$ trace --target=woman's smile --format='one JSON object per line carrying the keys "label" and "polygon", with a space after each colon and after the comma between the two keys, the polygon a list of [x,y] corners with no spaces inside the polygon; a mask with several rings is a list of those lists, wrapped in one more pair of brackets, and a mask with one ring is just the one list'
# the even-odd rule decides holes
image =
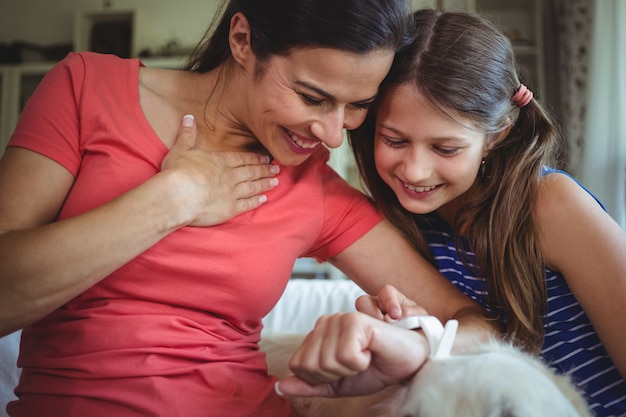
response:
{"label": "woman's smile", "polygon": [[318,140],[314,140],[303,136],[301,136],[294,132],[284,129],[288,138],[288,142],[293,152],[300,154],[310,154],[316,151],[322,143],[322,142]]}

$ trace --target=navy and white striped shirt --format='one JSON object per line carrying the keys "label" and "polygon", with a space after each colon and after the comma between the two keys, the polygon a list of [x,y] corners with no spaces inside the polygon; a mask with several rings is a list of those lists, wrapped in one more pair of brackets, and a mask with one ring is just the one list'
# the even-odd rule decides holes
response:
{"label": "navy and white striped shirt", "polygon": [[[560,273],[546,269],[547,299],[547,314],[544,318],[545,338],[541,353],[548,363],[558,372],[563,373],[570,372],[576,384],[582,389],[591,408],[597,417],[626,417],[626,384],[612,362],[592,326],[590,321],[570,290],[564,278]],[[421,228],[438,265],[439,270],[457,287],[488,310],[486,282],[472,271],[478,271],[473,252],[469,251],[465,241],[468,269],[456,252],[454,235],[450,226],[434,214],[430,214],[426,225]]]}

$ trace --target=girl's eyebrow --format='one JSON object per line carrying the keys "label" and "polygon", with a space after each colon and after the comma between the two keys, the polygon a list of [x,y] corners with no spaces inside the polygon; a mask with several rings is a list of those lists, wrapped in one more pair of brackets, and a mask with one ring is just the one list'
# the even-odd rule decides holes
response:
{"label": "girl's eyebrow", "polygon": [[400,131],[393,127],[383,124],[381,124],[380,127],[387,130],[391,131],[395,134],[400,136],[404,136],[404,133]]}
{"label": "girl's eyebrow", "polygon": [[[437,142],[444,142],[448,141],[461,142],[466,142],[467,138],[460,136],[436,136],[428,138],[429,140]],[[392,132],[400,137],[406,137],[407,135],[403,132],[391,126],[386,125],[381,123],[380,127],[384,129]]]}
{"label": "girl's eyebrow", "polygon": [[[295,84],[306,88],[314,91],[321,96],[331,101],[336,101],[336,97],[333,95],[318,87],[308,83],[304,81],[295,81]],[[377,95],[361,100],[354,103],[370,103],[376,99]]]}

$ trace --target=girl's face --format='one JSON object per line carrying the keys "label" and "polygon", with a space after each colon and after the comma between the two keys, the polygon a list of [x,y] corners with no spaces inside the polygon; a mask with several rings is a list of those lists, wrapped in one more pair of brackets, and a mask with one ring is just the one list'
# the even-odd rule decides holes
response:
{"label": "girl's face", "polygon": [[296,49],[287,55],[272,57],[261,74],[254,79],[254,88],[250,94],[246,94],[245,112],[246,124],[255,136],[274,158],[281,165],[300,165],[323,144],[332,149],[341,145],[345,129],[354,129],[363,122],[370,104],[376,97],[379,85],[390,68],[393,58],[393,50],[379,50],[364,54],[354,54],[343,51],[325,48]]}
{"label": "girl's face", "polygon": [[425,99],[414,85],[404,84],[391,89],[383,99],[377,115],[377,122],[374,147],[377,172],[395,193],[400,203],[406,210],[418,214],[424,214],[436,211],[449,223],[458,209],[458,200],[473,184],[479,171],[482,159],[486,154],[487,135],[473,128],[470,121],[455,112],[446,110],[448,115]]}

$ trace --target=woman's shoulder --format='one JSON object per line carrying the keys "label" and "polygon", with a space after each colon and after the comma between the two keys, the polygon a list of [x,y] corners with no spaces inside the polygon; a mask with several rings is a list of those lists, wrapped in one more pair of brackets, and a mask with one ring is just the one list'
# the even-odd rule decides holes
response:
{"label": "woman's shoulder", "polygon": [[99,82],[103,80],[108,80],[105,84],[109,83],[116,78],[124,78],[133,73],[133,69],[137,73],[139,68],[142,65],[139,59],[131,59],[121,58],[115,55],[84,51],[86,52],[71,52],[52,69],[52,73],[65,72],[69,74],[70,79],[81,80],[91,78]]}

